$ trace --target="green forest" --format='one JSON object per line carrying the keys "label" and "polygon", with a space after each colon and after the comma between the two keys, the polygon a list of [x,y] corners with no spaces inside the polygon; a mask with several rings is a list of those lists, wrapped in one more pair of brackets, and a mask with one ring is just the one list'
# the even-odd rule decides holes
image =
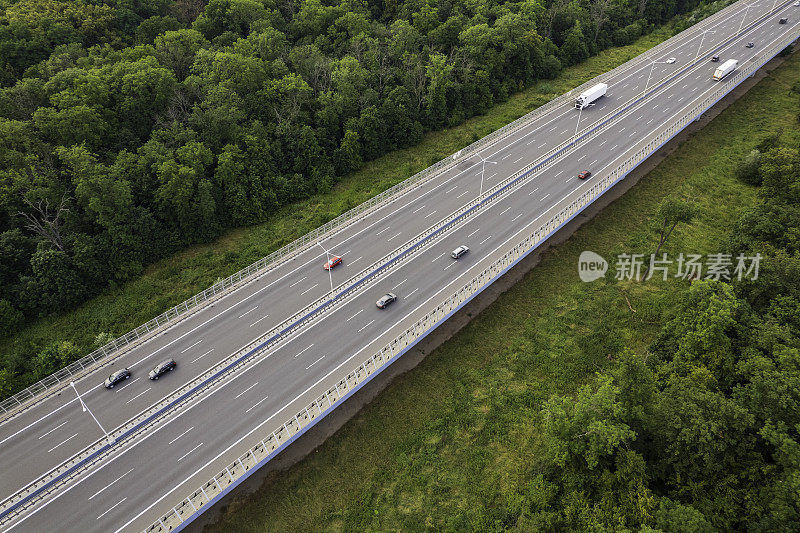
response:
{"label": "green forest", "polygon": [[[0,0],[0,337],[12,334],[29,319],[71,309],[104,290],[138,276],[149,263],[192,244],[206,242],[230,228],[259,223],[280,207],[331,188],[340,177],[384,153],[418,143],[424,133],[465,121],[534,81],[547,78],[605,48],[628,43],[675,16],[696,9],[702,0],[527,0],[515,2],[420,1],[220,0]],[[16,359],[2,363],[12,374],[46,374],[51,368]]]}
{"label": "green forest", "polygon": [[729,238],[731,252],[764,256],[757,280],[697,281],[676,295],[664,317],[662,329],[644,355],[623,348],[613,369],[599,374],[574,396],[552,396],[542,408],[545,460],[530,486],[531,522],[538,529],[652,525],[665,531],[800,531],[800,158],[797,147],[780,143],[774,135],[745,157],[737,171],[740,179],[759,187],[760,203],[740,216]]}

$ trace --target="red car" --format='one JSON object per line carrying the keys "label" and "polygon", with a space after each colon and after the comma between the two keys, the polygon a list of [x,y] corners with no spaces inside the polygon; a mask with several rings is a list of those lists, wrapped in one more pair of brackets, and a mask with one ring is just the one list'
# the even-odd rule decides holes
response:
{"label": "red car", "polygon": [[325,263],[324,268],[325,270],[329,270],[338,265],[342,263],[342,258],[338,256],[333,256],[329,261]]}
{"label": "red car", "polygon": [[587,170],[581,172],[577,175],[578,179],[582,179],[580,180],[586,179],[591,176],[591,172]]}

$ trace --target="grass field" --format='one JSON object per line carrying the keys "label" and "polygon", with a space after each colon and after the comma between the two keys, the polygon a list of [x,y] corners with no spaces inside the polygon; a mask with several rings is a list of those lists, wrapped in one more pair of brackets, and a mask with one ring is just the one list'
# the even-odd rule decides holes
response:
{"label": "grass field", "polygon": [[800,139],[794,112],[796,96],[788,91],[800,76],[800,55],[796,54],[679,149],[622,198],[577,232],[568,242],[549,252],[541,264],[449,341],[433,352],[415,369],[399,379],[311,455],[287,471],[273,475],[255,495],[235,501],[211,531],[284,531],[287,526],[299,531],[497,530],[519,514],[520,494],[529,493],[538,462],[539,407],[550,394],[570,392],[596,372],[614,364],[613,355],[623,345],[643,352],[661,326],[661,313],[688,282],[678,280],[642,283],[615,281],[612,276],[589,285],[578,281],[576,268],[579,252],[590,249],[610,259],[623,252],[652,253],[656,240],[655,208],[669,194],[690,198],[701,212],[691,224],[677,228],[664,249],[668,254],[723,252],[734,220],[756,201],[756,191],[732,178],[739,158],[769,134],[779,132],[796,144]]}
{"label": "grass field", "polygon": [[551,100],[555,97],[632,58],[669,37],[672,33],[666,28],[641,38],[633,45],[607,50],[579,65],[565,70],[558,79],[540,82],[493,107],[487,115],[473,118],[459,126],[427,135],[422,143],[412,148],[394,152],[367,164],[359,171],[345,178],[330,192],[287,207],[263,224],[233,231],[210,243],[190,248],[149,266],[141,277],[119,287],[112,288],[78,308],[65,314],[46,317],[30,323],[14,336],[0,340],[0,353],[15,353],[27,358],[49,343],[67,340],[75,344],[81,353],[87,353],[97,347],[94,343],[98,334],[122,335],[213,284],[219,278],[227,276],[301,236],[309,231],[463,147]]}

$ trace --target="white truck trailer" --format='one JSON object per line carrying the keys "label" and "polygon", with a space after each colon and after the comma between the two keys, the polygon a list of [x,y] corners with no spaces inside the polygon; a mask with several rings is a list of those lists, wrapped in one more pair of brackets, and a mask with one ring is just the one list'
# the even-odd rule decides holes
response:
{"label": "white truck trailer", "polygon": [[604,83],[599,83],[583,92],[577,97],[575,104],[575,109],[583,109],[605,95],[608,87],[608,85]]}
{"label": "white truck trailer", "polygon": [[738,61],[734,59],[729,59],[717,68],[714,73],[713,78],[715,81],[719,81],[732,72],[738,67]]}

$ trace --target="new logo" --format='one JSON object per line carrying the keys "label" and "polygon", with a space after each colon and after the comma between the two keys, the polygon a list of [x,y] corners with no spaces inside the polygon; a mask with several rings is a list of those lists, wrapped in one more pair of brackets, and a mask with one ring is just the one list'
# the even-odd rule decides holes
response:
{"label": "new logo", "polygon": [[579,255],[578,267],[578,271],[580,279],[585,282],[591,282],[604,277],[608,269],[608,262],[601,256],[591,251],[584,251]]}

